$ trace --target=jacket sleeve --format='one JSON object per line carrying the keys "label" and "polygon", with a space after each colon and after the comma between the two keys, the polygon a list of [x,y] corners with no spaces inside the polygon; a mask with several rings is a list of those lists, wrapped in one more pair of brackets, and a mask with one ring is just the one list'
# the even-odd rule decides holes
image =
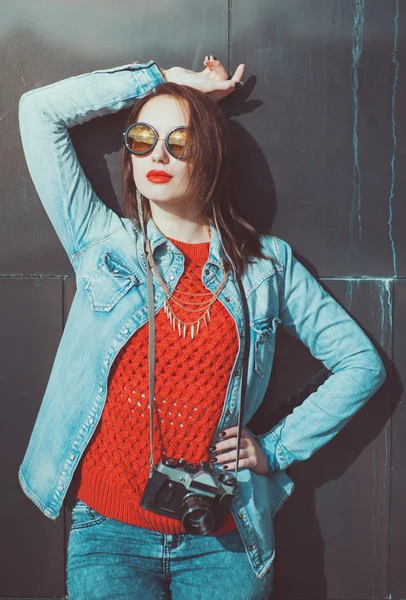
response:
{"label": "jacket sleeve", "polygon": [[305,399],[302,404],[294,408],[293,412],[282,419],[272,430],[257,437],[272,471],[280,471],[299,461],[304,461],[334,437],[374,394],[386,379],[386,371],[377,351],[365,333],[349,315],[324,289],[303,265],[293,256],[291,245],[278,238],[285,268],[282,277],[280,300],[281,319],[283,327],[307,346],[314,357],[320,360],[331,373],[327,380]]}
{"label": "jacket sleeve", "polygon": [[28,91],[20,97],[18,113],[20,133],[27,166],[38,195],[71,262],[75,266],[76,253],[86,246],[105,237],[122,226],[120,218],[99,199],[82,170],[68,132],[68,128],[92,119],[116,112],[133,106],[138,99],[164,80],[155,61],[142,64],[136,62],[114,68],[96,71],[68,78],[46,86]]}

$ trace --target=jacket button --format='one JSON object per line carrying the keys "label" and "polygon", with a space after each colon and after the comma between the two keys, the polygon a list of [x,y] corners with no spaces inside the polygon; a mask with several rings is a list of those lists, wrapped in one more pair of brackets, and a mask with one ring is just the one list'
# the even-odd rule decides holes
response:
{"label": "jacket button", "polygon": [[93,424],[94,423],[94,419],[93,418],[89,418],[88,422],[89,424]]}
{"label": "jacket button", "polygon": [[252,551],[253,550],[253,546],[251,545],[249,545],[248,548],[248,550]]}
{"label": "jacket button", "polygon": [[210,274],[210,270],[208,269],[206,269],[205,272],[206,275],[209,275]]}
{"label": "jacket button", "polygon": [[75,456],[74,454],[70,454],[69,457],[71,460],[74,460]]}
{"label": "jacket button", "polygon": [[175,278],[174,274],[173,276],[172,274],[169,278],[169,280],[173,281]]}
{"label": "jacket button", "polygon": [[103,387],[99,387],[99,391],[100,393],[103,392]]}
{"label": "jacket button", "polygon": [[123,332],[125,334],[127,334],[129,330],[128,329],[124,329]]}
{"label": "jacket button", "polygon": [[235,374],[236,377],[239,376],[239,371],[236,371]]}
{"label": "jacket button", "polygon": [[244,516],[240,513],[238,513],[238,516],[241,520],[243,517]]}
{"label": "jacket button", "polygon": [[226,412],[227,417],[228,416],[232,413],[228,410]]}
{"label": "jacket button", "polygon": [[228,302],[231,300],[229,299],[231,298],[227,297],[224,299]]}
{"label": "jacket button", "polygon": [[64,489],[62,485],[59,485],[58,488],[59,491],[63,491],[63,489]]}

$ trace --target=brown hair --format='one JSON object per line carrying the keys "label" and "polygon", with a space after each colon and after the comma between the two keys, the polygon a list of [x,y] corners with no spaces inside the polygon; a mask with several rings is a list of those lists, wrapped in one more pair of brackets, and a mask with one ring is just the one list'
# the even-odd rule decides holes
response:
{"label": "brown hair", "polygon": [[[188,160],[189,173],[194,175],[189,180],[195,187],[195,196],[199,215],[212,226],[217,227],[212,214],[215,209],[218,224],[225,249],[241,274],[252,258],[273,259],[262,252],[260,234],[270,235],[269,229],[252,225],[239,214],[232,201],[230,151],[230,131],[228,119],[218,104],[205,94],[191,87],[170,82],[166,82],[158,85],[150,92],[138,101],[132,109],[126,121],[125,129],[138,120],[141,109],[150,99],[160,95],[169,95],[189,107],[189,128],[188,149],[194,156]],[[136,188],[133,176],[131,154],[124,145],[122,159],[122,176],[126,218],[132,218],[140,230],[136,198]],[[142,196],[144,217],[147,222],[151,215],[148,199]],[[227,270],[230,266],[224,256]]]}

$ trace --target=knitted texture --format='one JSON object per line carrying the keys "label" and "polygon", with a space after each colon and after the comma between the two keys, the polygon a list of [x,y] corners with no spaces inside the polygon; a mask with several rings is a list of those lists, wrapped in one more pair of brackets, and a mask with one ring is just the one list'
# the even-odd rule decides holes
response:
{"label": "knitted texture", "polygon": [[[139,504],[149,476],[150,426],[148,367],[148,347],[149,325],[148,321],[138,329],[117,354],[109,375],[108,392],[102,416],[77,468],[77,497],[105,516],[134,525],[165,533],[184,533],[180,521],[142,508]],[[156,317],[155,393],[153,424],[153,451],[154,465],[158,463],[166,456],[197,463],[210,460],[210,448],[223,409],[228,383],[238,350],[238,336],[235,321],[217,298],[210,309],[211,322],[201,321],[198,334],[191,340],[189,328],[185,339],[174,331],[162,307]],[[210,242],[193,244],[167,238],[181,250],[185,258],[185,269],[175,288],[175,298],[180,290],[193,294],[210,292],[201,281],[202,269],[208,257]],[[176,315],[185,322],[195,321],[204,312],[191,313],[178,306],[171,299],[170,303]],[[234,530],[236,525],[230,511],[221,527],[211,534]],[[211,297],[179,296],[189,302],[207,300]]]}

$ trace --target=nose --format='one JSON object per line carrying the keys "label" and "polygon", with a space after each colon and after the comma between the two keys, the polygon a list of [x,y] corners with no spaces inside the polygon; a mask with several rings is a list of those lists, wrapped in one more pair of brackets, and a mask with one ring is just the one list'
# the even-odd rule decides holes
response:
{"label": "nose", "polygon": [[157,138],[157,142],[154,149],[153,149],[151,157],[154,162],[162,162],[167,163],[170,159],[169,160],[169,155],[166,148],[165,142],[165,138]]}

